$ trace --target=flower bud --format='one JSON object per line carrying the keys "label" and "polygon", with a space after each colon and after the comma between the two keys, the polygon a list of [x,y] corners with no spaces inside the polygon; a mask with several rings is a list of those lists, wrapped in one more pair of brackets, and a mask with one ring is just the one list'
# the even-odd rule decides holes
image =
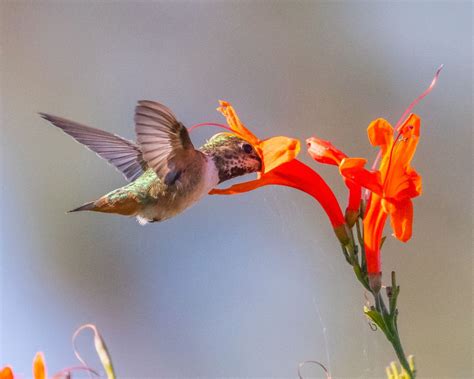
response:
{"label": "flower bud", "polygon": [[331,142],[313,137],[306,140],[308,150],[308,154],[315,160],[321,163],[334,165],[338,166],[342,160],[347,157],[344,153],[333,146]]}
{"label": "flower bud", "polygon": [[350,242],[350,239],[346,230],[345,224],[341,224],[343,225],[335,226],[334,229],[335,233],[338,239],[341,243],[343,246],[347,246]]}
{"label": "flower bud", "polygon": [[356,222],[359,216],[359,213],[360,212],[349,209],[347,209],[345,213],[345,219],[347,224],[349,228],[352,228]]}

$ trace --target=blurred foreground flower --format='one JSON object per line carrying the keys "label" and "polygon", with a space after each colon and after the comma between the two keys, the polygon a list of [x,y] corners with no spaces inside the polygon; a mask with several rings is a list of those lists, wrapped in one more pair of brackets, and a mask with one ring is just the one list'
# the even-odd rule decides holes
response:
{"label": "blurred foreground flower", "polygon": [[[391,362],[391,364],[387,367],[386,368],[387,379],[409,379],[410,377],[409,375],[403,367],[399,368],[395,362]],[[416,372],[414,359],[413,355],[408,357],[409,366],[412,372]]]}
{"label": "blurred foreground flower", "polygon": [[13,379],[14,377],[13,372],[11,368],[12,367],[6,366],[0,372],[0,379]]}
{"label": "blurred foreground flower", "polygon": [[[91,324],[86,324],[77,329],[73,336],[73,340],[74,352],[77,358],[82,364],[82,366],[69,367],[58,372],[51,377],[53,379],[70,378],[73,372],[81,371],[86,371],[96,376],[100,376],[94,369],[89,368],[79,354],[75,346],[75,339],[81,331],[88,328],[92,330],[94,334],[94,346],[105,371],[107,379],[114,379],[116,378],[110,356],[104,341],[95,325]],[[47,379],[47,371],[43,353],[37,352],[33,360],[33,366],[32,370],[34,379]],[[16,378],[12,369],[10,366],[5,366],[0,372],[0,379],[12,379]]]}

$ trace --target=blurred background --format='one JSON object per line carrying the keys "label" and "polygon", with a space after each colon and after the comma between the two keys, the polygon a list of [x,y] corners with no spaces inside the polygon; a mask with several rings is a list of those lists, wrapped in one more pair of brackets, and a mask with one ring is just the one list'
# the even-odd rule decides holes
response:
{"label": "blurred background", "polygon": [[[156,99],[170,106],[187,126],[203,121],[224,122],[215,110],[218,98],[232,102],[243,121],[262,138],[282,134],[303,139],[313,135],[329,140],[352,156],[374,157],[376,152],[368,143],[365,129],[372,119],[383,116],[394,124],[409,103],[427,87],[440,63],[446,64],[436,88],[415,110],[422,118],[422,136],[413,166],[423,175],[424,195],[415,200],[414,237],[406,246],[389,236],[383,254],[384,279],[395,269],[401,286],[399,324],[406,352],[416,354],[420,378],[472,378],[472,267],[472,2],[207,2],[91,2],[1,1],[1,285],[0,364],[11,363],[23,377],[29,377],[34,353],[43,350],[51,373],[75,363],[71,343],[72,332],[83,323],[94,322],[105,336],[120,378],[206,377],[296,377],[298,362],[310,359],[322,361],[336,378],[384,377],[384,366],[396,357],[380,332],[372,332],[362,312],[364,293],[344,260],[325,214],[309,195],[281,187],[264,188],[244,195],[228,197],[210,196],[184,214],[164,223],[141,226],[133,219],[90,213],[68,214],[64,212],[124,184],[122,176],[96,156],[38,117],[37,112],[50,112],[133,139],[133,109],[138,99]],[[345,203],[345,190],[335,168],[313,165],[303,149],[301,159],[317,168]],[[79,349],[91,365],[99,367],[89,335],[78,338]],[[218,130],[203,128],[192,134],[196,145],[200,144]],[[308,366],[304,371],[305,377],[322,377],[322,372]]]}

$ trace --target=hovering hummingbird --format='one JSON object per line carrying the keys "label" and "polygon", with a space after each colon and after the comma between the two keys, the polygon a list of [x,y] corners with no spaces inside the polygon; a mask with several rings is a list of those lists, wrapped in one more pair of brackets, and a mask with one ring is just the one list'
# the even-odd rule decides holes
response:
{"label": "hovering hummingbird", "polygon": [[137,137],[136,143],[105,131],[82,125],[69,120],[40,112],[42,117],[106,160],[122,173],[130,183],[122,187],[114,190],[96,200],[85,204],[69,212],[90,211],[110,213],[136,217],[141,224],[166,220],[182,212],[197,202],[218,184],[235,177],[259,171],[262,165],[261,159],[251,144],[234,134],[226,133],[219,133],[215,135],[199,149],[195,149],[186,128],[165,105],[151,101],[139,101],[135,111],[135,129]]}

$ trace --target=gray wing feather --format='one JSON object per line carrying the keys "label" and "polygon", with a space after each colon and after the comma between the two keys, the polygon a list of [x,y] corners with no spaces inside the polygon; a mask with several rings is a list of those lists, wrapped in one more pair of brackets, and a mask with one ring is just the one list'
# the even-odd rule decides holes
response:
{"label": "gray wing feather", "polygon": [[160,178],[164,179],[166,184],[172,184],[180,175],[181,171],[185,169],[195,158],[198,153],[194,148],[189,136],[187,130],[182,123],[178,122],[171,110],[162,104],[151,101],[143,100],[138,102],[135,112],[135,126],[137,137],[137,141],[143,154],[144,159]]}
{"label": "gray wing feather", "polygon": [[147,165],[143,158],[140,148],[134,143],[114,134],[90,127],[59,117],[40,112],[40,116],[62,130],[69,135],[107,161],[115,167],[124,175],[127,180],[132,181],[136,179],[147,169]]}

